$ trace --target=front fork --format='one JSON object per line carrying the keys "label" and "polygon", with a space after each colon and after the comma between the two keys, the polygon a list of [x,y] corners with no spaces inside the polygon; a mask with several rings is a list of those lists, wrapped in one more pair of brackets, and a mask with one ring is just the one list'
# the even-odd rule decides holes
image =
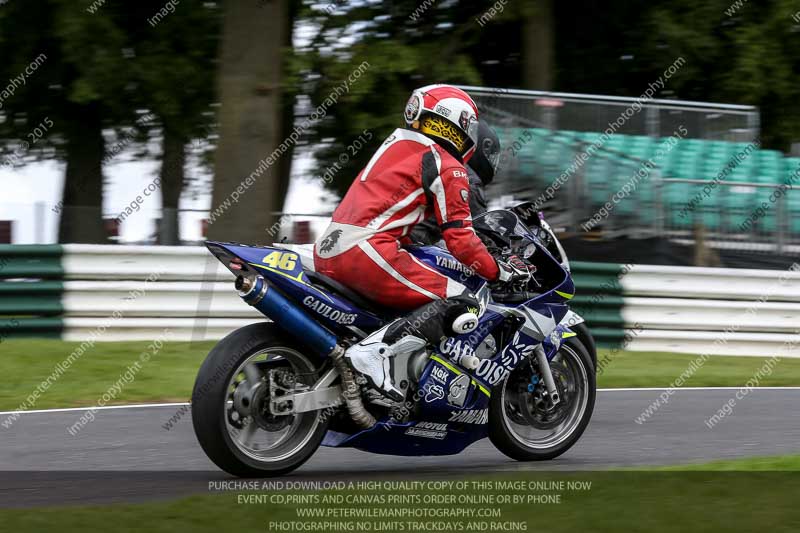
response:
{"label": "front fork", "polygon": [[560,397],[554,381],[549,362],[542,344],[537,344],[534,349],[534,352],[536,356],[540,373],[549,397],[553,406],[557,405],[560,401]]}

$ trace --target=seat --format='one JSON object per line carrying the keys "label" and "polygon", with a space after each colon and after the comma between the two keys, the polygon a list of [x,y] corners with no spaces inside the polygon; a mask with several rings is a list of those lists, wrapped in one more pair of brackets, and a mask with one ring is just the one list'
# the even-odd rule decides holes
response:
{"label": "seat", "polygon": [[793,186],[786,191],[786,202],[788,207],[789,219],[789,228],[790,232],[796,235],[800,235],[800,179],[797,177],[800,176],[800,158],[792,157],[787,157],[784,161],[784,169],[780,182]]}
{"label": "seat", "polygon": [[273,243],[273,246],[277,248],[283,248],[298,254],[304,269],[313,271],[315,270],[314,263],[313,243],[307,244],[295,244]]}
{"label": "seat", "polygon": [[684,229],[692,227],[693,217],[690,212],[690,216],[681,217],[680,214],[693,194],[693,186],[689,184],[680,182],[671,182],[665,184],[663,192],[662,199],[666,208],[666,222],[672,227]]}
{"label": "seat", "polygon": [[337,281],[321,273],[315,271],[313,249],[314,244],[289,244],[275,243],[274,246],[283,248],[298,254],[301,260],[306,277],[314,284],[344,298],[365,311],[370,312],[379,316],[396,315],[398,312],[383,308],[377,304],[369,300]]}
{"label": "seat", "polygon": [[391,316],[389,317],[397,316],[399,313],[395,310],[383,307],[378,304],[367,299],[341,283],[321,273],[310,270],[305,270],[306,277],[311,281],[311,283],[327,290],[332,293],[349,301],[361,309],[381,317]]}
{"label": "seat", "polygon": [[578,132],[578,138],[583,141],[587,143],[594,143],[598,141],[602,136],[602,134],[594,132]]}
{"label": "seat", "polygon": [[[747,220],[756,205],[757,188],[753,187],[737,186],[735,187],[727,187],[722,190],[723,196],[722,201],[722,205],[727,215],[727,231],[736,232],[742,231],[741,224]],[[731,181],[743,181],[733,174]]]}
{"label": "seat", "polygon": [[589,190],[589,194],[591,203],[596,206],[604,204],[614,192],[610,183],[611,179],[612,164],[609,157],[604,153],[596,153],[587,160],[585,167],[585,177]]}

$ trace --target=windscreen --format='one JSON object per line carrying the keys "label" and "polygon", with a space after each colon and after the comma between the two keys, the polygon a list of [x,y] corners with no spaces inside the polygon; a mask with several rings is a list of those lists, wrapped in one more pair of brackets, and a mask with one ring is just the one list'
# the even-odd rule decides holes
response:
{"label": "windscreen", "polygon": [[[538,246],[543,246],[535,231],[527,227],[514,211],[504,210],[495,210],[483,213],[474,219],[473,226],[477,233],[487,235],[501,247],[509,246],[512,252],[526,259],[530,259],[536,252]],[[502,240],[502,244],[496,241]]]}
{"label": "windscreen", "polygon": [[473,220],[473,227],[478,231],[485,231],[490,233],[494,233],[502,237],[507,241],[512,240],[510,236],[517,236],[530,240],[530,232],[517,216],[513,212],[505,210],[495,210],[483,213]]}

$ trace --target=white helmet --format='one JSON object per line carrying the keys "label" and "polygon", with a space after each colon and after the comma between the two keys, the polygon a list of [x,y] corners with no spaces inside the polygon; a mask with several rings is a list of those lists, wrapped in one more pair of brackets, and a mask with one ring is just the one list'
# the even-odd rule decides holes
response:
{"label": "white helmet", "polygon": [[476,104],[466,92],[451,85],[437,84],[416,89],[412,94],[405,108],[404,117],[407,126],[417,130],[433,138],[446,148],[451,147],[461,158],[465,164],[474,153],[478,140],[478,110]]}

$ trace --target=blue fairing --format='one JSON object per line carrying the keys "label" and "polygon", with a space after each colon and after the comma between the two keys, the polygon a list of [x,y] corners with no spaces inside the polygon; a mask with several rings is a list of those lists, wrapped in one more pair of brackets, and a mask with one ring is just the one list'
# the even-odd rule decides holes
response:
{"label": "blue fairing", "polygon": [[[325,438],[322,445],[338,447],[351,447],[379,454],[416,456],[423,455],[448,455],[458,453],[473,443],[487,436],[488,409],[490,390],[482,385],[465,371],[443,357],[434,354],[430,360],[420,380],[419,387],[409,407],[418,406],[419,415],[416,421],[400,423],[387,419],[381,420],[375,427],[350,435],[331,432]],[[455,379],[460,381],[462,387],[466,381],[467,392],[462,407],[454,406],[447,400]]]}

